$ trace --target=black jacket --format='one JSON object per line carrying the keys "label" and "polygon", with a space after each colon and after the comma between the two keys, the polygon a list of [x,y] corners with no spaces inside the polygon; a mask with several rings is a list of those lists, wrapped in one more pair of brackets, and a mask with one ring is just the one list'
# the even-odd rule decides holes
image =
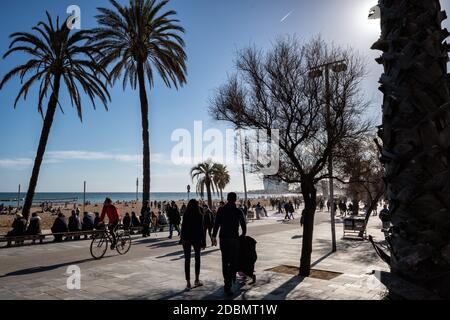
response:
{"label": "black jacket", "polygon": [[68,225],[69,231],[74,232],[80,231],[81,229],[81,224],[79,218],[76,216],[70,216]]}
{"label": "black jacket", "polygon": [[181,221],[181,217],[179,211],[176,207],[172,207],[168,210],[168,214],[169,224],[178,225],[179,225]]}
{"label": "black jacket", "polygon": [[212,211],[209,209],[204,209],[204,228],[209,229],[214,227],[214,220]]}
{"label": "black jacket", "polygon": [[8,236],[22,236],[24,235],[26,231],[27,221],[25,218],[21,217],[22,218],[17,218],[13,221],[12,225],[12,229],[8,234]]}
{"label": "black jacket", "polygon": [[85,231],[90,231],[94,229],[94,220],[92,216],[88,214],[83,217],[82,230]]}
{"label": "black jacket", "polygon": [[244,214],[241,210],[237,208],[235,204],[229,203],[219,209],[215,220],[215,224],[213,234],[213,238],[217,237],[218,232],[220,228],[220,233],[219,235],[220,239],[239,239],[239,225],[242,229],[242,235],[245,236],[247,229]]}
{"label": "black jacket", "polygon": [[125,229],[129,229],[131,226],[131,217],[129,216],[125,216],[122,221],[123,224]]}
{"label": "black jacket", "polygon": [[27,235],[37,235],[41,234],[41,219],[38,217],[32,217],[30,220],[30,222],[26,232]]}
{"label": "black jacket", "polygon": [[65,217],[57,217],[54,222],[53,227],[52,225],[51,231],[54,233],[61,233],[68,232],[68,226]]}
{"label": "black jacket", "polygon": [[181,240],[184,241],[189,242],[194,245],[201,245],[205,244],[205,240],[204,225],[203,215],[201,214],[200,210],[196,211],[186,211],[183,216],[183,220],[181,232]]}

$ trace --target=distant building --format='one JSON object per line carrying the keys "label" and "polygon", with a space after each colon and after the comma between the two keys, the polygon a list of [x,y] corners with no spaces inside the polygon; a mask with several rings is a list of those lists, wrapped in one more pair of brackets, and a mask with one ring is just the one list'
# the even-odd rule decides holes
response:
{"label": "distant building", "polygon": [[288,193],[289,191],[289,184],[273,177],[264,177],[263,183],[264,185],[264,189],[266,193]]}

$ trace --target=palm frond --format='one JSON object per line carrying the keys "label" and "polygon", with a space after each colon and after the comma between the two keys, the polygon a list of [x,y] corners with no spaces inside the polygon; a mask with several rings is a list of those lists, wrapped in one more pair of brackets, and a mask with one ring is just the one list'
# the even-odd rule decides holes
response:
{"label": "palm frond", "polygon": [[[76,107],[78,116],[82,121],[82,108],[80,87],[95,108],[95,100],[99,99],[106,108],[110,97],[107,87],[109,76],[106,69],[95,59],[103,54],[92,44],[92,31],[86,30],[71,33],[65,22],[61,25],[58,17],[55,23],[47,11],[47,22],[42,21],[32,28],[33,33],[23,32],[16,32],[11,35],[11,43],[8,50],[2,57],[6,58],[17,52],[24,53],[31,57],[25,64],[15,67],[5,75],[0,83],[0,90],[15,77],[19,77],[22,84],[14,103],[14,108],[22,97],[25,101],[32,86],[39,83],[38,104],[38,111],[42,116],[44,112],[43,107],[44,100],[55,91],[53,80],[61,78],[67,88],[72,104]],[[57,104],[62,108],[58,98],[60,92],[56,92]]]}

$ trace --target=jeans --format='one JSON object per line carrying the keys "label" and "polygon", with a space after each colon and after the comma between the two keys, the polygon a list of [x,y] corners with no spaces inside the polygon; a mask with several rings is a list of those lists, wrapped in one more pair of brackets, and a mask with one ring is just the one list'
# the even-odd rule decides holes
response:
{"label": "jeans", "polygon": [[142,232],[142,236],[145,237],[150,236],[150,228],[149,224],[143,224]]}
{"label": "jeans", "polygon": [[225,290],[230,290],[232,286],[232,282],[236,280],[236,274],[238,266],[239,250],[239,238],[232,238],[230,239],[220,239],[220,247],[222,254],[222,268],[225,286]]}
{"label": "jeans", "polygon": [[180,230],[179,225],[172,224],[171,223],[169,227],[169,231],[170,233],[169,238],[172,238],[173,234],[173,230],[175,229],[178,233],[178,237],[180,234]]}
{"label": "jeans", "polygon": [[187,241],[183,241],[183,247],[185,259],[185,276],[187,281],[190,281],[190,271],[191,255],[192,247],[194,248],[195,256],[195,272],[196,280],[199,278],[201,265],[201,245],[199,244],[191,244],[193,243]]}
{"label": "jeans", "polygon": [[115,246],[117,242],[116,237],[116,235],[114,231],[116,227],[119,223],[117,220],[116,222],[112,223],[109,224],[108,227],[110,233],[112,238],[113,243],[111,244],[114,246]]}

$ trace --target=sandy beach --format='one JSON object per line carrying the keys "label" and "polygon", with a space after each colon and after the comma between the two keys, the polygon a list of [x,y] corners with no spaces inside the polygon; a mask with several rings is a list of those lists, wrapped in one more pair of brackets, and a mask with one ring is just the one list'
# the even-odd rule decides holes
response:
{"label": "sandy beach", "polygon": [[[138,216],[143,202],[135,202],[116,202],[115,205],[118,209],[122,218],[127,213],[135,212]],[[51,227],[56,216],[50,213],[42,213],[42,209],[39,207],[33,207],[31,212],[37,212],[41,218],[41,224],[42,230],[50,230]],[[6,234],[10,229],[10,227],[14,219],[15,215],[0,215],[0,235]],[[252,206],[257,204],[259,202],[268,209],[270,208],[270,200],[266,198],[249,198]],[[101,212],[102,208],[102,203],[96,203],[85,206],[85,211],[94,213],[95,212]],[[61,206],[55,206],[52,208],[56,209],[60,208],[63,213],[67,218],[71,215],[71,211],[75,208],[71,203],[67,207]],[[175,201],[179,208],[187,201]],[[82,205],[76,205],[82,212]]]}

